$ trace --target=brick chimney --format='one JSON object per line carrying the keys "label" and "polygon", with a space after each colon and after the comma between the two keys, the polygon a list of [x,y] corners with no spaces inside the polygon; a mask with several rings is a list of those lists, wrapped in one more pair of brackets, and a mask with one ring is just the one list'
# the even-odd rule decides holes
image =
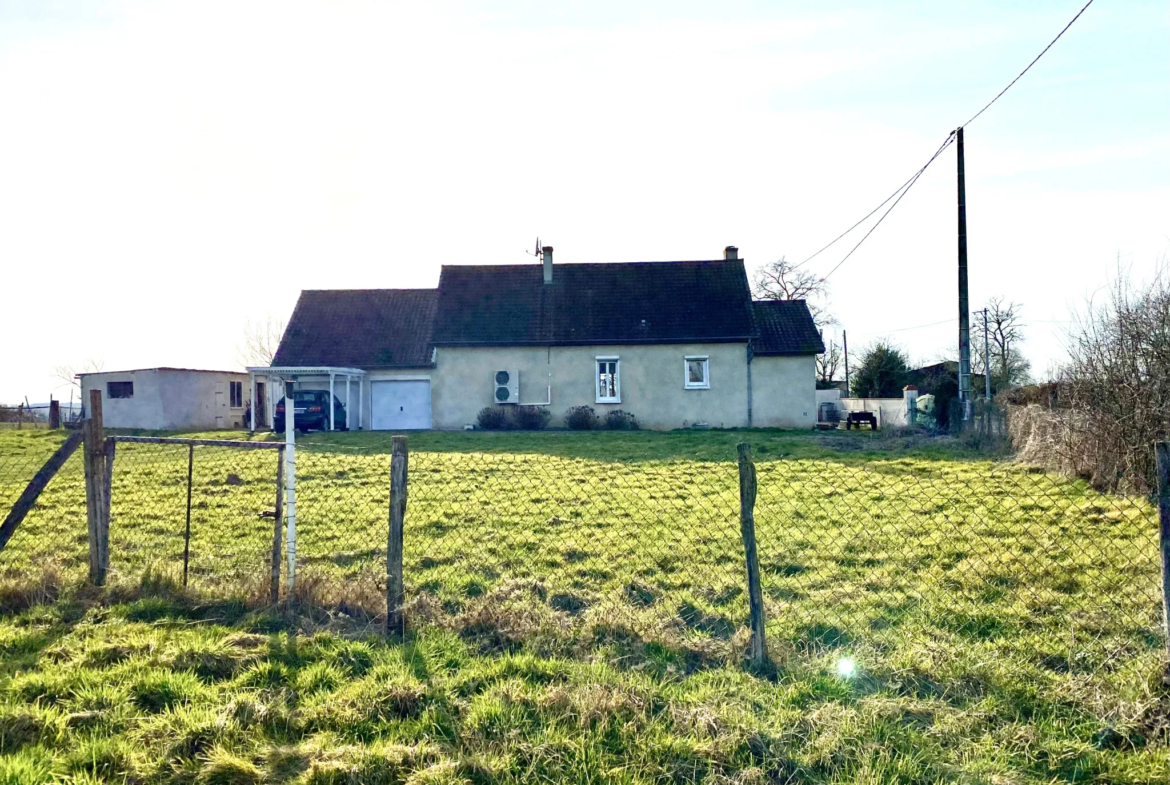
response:
{"label": "brick chimney", "polygon": [[738,248],[734,246],[730,246],[725,247],[724,256],[725,260],[734,260],[738,259]]}

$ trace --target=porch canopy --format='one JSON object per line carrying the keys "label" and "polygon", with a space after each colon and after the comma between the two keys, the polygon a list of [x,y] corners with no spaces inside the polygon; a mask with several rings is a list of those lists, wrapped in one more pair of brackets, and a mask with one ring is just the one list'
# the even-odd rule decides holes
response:
{"label": "porch canopy", "polygon": [[[250,430],[256,431],[256,409],[257,377],[266,378],[269,383],[268,398],[273,399],[270,405],[266,400],[264,424],[273,428],[275,403],[279,398],[272,389],[273,382],[302,382],[310,379],[321,380],[328,378],[329,402],[329,429],[334,431],[335,409],[335,387],[338,377],[344,377],[345,385],[344,405],[348,414],[350,407],[350,379],[356,379],[358,408],[357,412],[356,429],[360,430],[362,419],[362,381],[366,375],[365,371],[355,368],[331,366],[273,366],[269,367],[248,367],[251,397]],[[347,413],[347,427],[355,427],[350,424]]]}

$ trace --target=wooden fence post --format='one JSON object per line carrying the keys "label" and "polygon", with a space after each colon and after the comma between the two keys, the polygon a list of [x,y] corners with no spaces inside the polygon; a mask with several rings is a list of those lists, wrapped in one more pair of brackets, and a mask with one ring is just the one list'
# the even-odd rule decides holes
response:
{"label": "wooden fence post", "polygon": [[1168,661],[1163,683],[1170,685],[1170,442],[1160,442],[1155,445],[1156,459],[1161,562],[1162,570],[1162,591],[1164,626]]}
{"label": "wooden fence post", "polygon": [[90,417],[85,430],[85,471],[90,564],[88,577],[93,584],[99,586],[104,584],[108,565],[108,515],[106,470],[107,462],[104,430],[102,418],[102,398],[100,389],[90,390]]}
{"label": "wooden fence post", "polygon": [[278,451],[278,457],[276,479],[276,499],[274,515],[274,529],[272,551],[271,584],[270,592],[272,605],[278,605],[280,596],[280,575],[284,496],[284,450],[282,446]]}
{"label": "wooden fence post", "polygon": [[407,504],[408,470],[408,442],[406,436],[393,436],[392,441],[391,484],[387,562],[387,610],[386,633],[404,633],[401,609],[404,599],[403,554],[403,527]]}
{"label": "wooden fence post", "polygon": [[749,605],[752,634],[749,651],[749,657],[753,667],[759,668],[767,664],[765,633],[765,621],[754,522],[754,507],[757,490],[756,470],[752,460],[750,445],[741,442],[737,447],[740,488],[740,512],[741,532],[745,550],[747,572]]}
{"label": "wooden fence post", "polygon": [[49,428],[55,430],[60,428],[60,410],[59,401],[52,399],[49,405]]}

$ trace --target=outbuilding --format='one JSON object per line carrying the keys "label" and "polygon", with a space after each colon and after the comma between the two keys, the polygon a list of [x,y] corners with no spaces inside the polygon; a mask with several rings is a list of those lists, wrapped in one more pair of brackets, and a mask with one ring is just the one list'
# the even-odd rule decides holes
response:
{"label": "outbuilding", "polygon": [[154,430],[191,430],[236,429],[247,427],[250,396],[247,374],[238,372],[164,367],[79,374],[83,402],[88,402],[91,390],[101,390],[103,404],[103,418],[105,427]]}

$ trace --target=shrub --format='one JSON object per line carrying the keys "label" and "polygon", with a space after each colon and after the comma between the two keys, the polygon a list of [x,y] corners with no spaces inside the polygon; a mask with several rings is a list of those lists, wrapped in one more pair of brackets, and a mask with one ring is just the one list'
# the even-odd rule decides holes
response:
{"label": "shrub", "polygon": [[514,428],[521,430],[543,430],[547,425],[552,414],[547,407],[530,405],[522,405],[514,408],[511,415],[511,422]]}
{"label": "shrub", "polygon": [[592,430],[597,428],[599,424],[599,420],[593,408],[588,406],[576,406],[567,410],[564,417],[567,427],[573,430]]}
{"label": "shrub", "polygon": [[635,416],[631,413],[626,412],[622,410],[611,410],[606,414],[604,422],[607,429],[612,430],[639,430],[639,425]]}
{"label": "shrub", "polygon": [[502,406],[494,405],[483,408],[477,415],[477,423],[479,427],[485,430],[507,430],[511,425],[508,410]]}

